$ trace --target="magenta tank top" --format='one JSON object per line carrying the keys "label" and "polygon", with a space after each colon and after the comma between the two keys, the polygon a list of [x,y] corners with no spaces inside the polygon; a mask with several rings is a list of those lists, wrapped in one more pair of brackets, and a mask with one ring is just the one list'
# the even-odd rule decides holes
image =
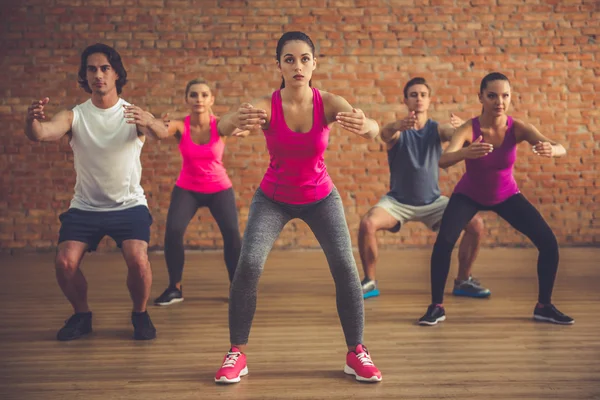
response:
{"label": "magenta tank top", "polygon": [[313,124],[311,130],[306,133],[298,133],[293,131],[287,126],[284,117],[280,90],[275,91],[272,96],[271,107],[271,118],[269,129],[264,131],[267,146],[270,156],[270,162],[260,186],[265,195],[276,201],[291,204],[306,204],[321,200],[331,193],[333,186],[333,182],[328,174],[324,160],[324,153],[328,145],[330,129],[327,125],[322,98],[318,89],[313,88]]}
{"label": "magenta tank top", "polygon": [[[454,192],[468,196],[477,203],[488,206],[499,204],[519,192],[518,187],[513,175],[513,169],[516,157],[517,146],[512,117],[508,116],[507,124],[508,128],[502,144],[487,155],[481,158],[465,160],[466,172],[456,186]],[[479,118],[472,119],[473,140],[477,139],[481,134]]]}
{"label": "magenta tank top", "polygon": [[229,189],[232,185],[222,161],[224,149],[224,143],[219,136],[217,128],[217,119],[213,116],[210,117],[210,142],[200,145],[193,142],[190,135],[190,116],[187,116],[184,121],[185,127],[178,146],[182,156],[182,168],[176,183],[177,186],[183,189],[197,192],[210,194]]}

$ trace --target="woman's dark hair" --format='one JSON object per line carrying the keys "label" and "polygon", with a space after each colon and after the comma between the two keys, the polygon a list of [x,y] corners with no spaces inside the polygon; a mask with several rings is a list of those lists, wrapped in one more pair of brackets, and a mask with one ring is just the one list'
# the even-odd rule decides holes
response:
{"label": "woman's dark hair", "polygon": [[[276,53],[276,57],[277,61],[281,63],[281,55],[283,48],[287,42],[292,41],[303,41],[311,48],[311,52],[314,58],[315,47],[312,41],[309,36],[302,32],[296,31],[290,31],[292,32],[287,32],[282,35],[277,44]],[[280,88],[282,90],[285,86],[285,82],[282,78],[282,82]],[[309,86],[311,86],[312,81],[313,80],[309,81]]]}
{"label": "woman's dark hair", "polygon": [[93,93],[87,82],[87,59],[91,54],[100,53],[105,54],[111,66],[115,71],[119,77],[116,83],[117,93],[121,95],[122,88],[127,82],[127,73],[124,67],[119,53],[113,48],[107,45],[100,43],[95,44],[87,47],[81,55],[81,62],[78,77],[78,84],[88,93]]}
{"label": "woman's dark hair", "polygon": [[404,96],[407,100],[408,98],[408,91],[410,87],[416,85],[420,84],[426,86],[430,94],[431,94],[431,89],[430,87],[424,78],[420,77],[415,77],[407,82],[403,90]]}
{"label": "woman's dark hair", "polygon": [[481,82],[480,87],[480,93],[482,93],[484,89],[486,89],[489,82],[500,80],[507,81],[509,84],[510,82],[508,78],[505,75],[498,72],[492,72],[484,77]]}

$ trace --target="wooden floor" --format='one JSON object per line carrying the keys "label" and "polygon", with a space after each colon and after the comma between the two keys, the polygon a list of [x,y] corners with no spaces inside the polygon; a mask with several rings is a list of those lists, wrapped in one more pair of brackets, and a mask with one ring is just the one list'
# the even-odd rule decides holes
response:
{"label": "wooden floor", "polygon": [[[531,249],[485,249],[479,257],[474,274],[494,292],[490,300],[446,297],[447,321],[435,327],[421,327],[413,324],[429,305],[428,250],[411,250],[382,253],[379,268],[381,297],[365,301],[366,319],[365,342],[384,377],[380,384],[361,384],[342,373],[346,349],[336,312],[333,285],[322,252],[272,252],[260,283],[258,307],[247,352],[250,374],[237,385],[223,386],[214,384],[213,377],[228,347],[226,271],[219,253],[188,253],[185,275],[185,302],[168,307],[149,309],[159,335],[152,343],[131,341],[130,304],[125,284],[125,268],[119,254],[93,254],[86,256],[83,268],[89,282],[89,296],[94,315],[94,332],[90,337],[67,343],[56,342],[55,334],[72,312],[54,280],[52,254],[0,257],[0,399],[147,399],[469,399],[600,399],[600,249],[563,249],[554,300],[561,310],[577,319],[573,327],[532,322],[531,315],[536,298],[535,251]],[[163,290],[167,281],[163,254],[151,254],[154,274],[153,298]]]}

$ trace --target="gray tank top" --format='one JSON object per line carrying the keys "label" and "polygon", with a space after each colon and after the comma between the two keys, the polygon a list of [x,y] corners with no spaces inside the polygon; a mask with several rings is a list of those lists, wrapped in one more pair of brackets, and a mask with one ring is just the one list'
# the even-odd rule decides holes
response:
{"label": "gray tank top", "polygon": [[420,206],[432,203],[440,196],[440,192],[438,183],[439,171],[438,163],[442,153],[441,142],[438,130],[438,123],[429,119],[421,130],[409,130],[402,132],[398,141],[388,152],[388,162],[390,170],[390,190],[387,195],[406,205]]}

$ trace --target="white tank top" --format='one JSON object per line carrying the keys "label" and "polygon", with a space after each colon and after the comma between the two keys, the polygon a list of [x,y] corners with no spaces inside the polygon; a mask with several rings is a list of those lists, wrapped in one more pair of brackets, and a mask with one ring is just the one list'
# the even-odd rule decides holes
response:
{"label": "white tank top", "polygon": [[76,175],[75,193],[69,207],[89,211],[117,211],[140,205],[147,205],[145,194],[140,184],[142,171],[140,157],[143,144],[137,134],[136,125],[126,123],[123,106],[130,104],[121,98],[112,108],[102,109],[97,107],[89,100],[73,108],[72,136],[70,143],[73,150]]}

